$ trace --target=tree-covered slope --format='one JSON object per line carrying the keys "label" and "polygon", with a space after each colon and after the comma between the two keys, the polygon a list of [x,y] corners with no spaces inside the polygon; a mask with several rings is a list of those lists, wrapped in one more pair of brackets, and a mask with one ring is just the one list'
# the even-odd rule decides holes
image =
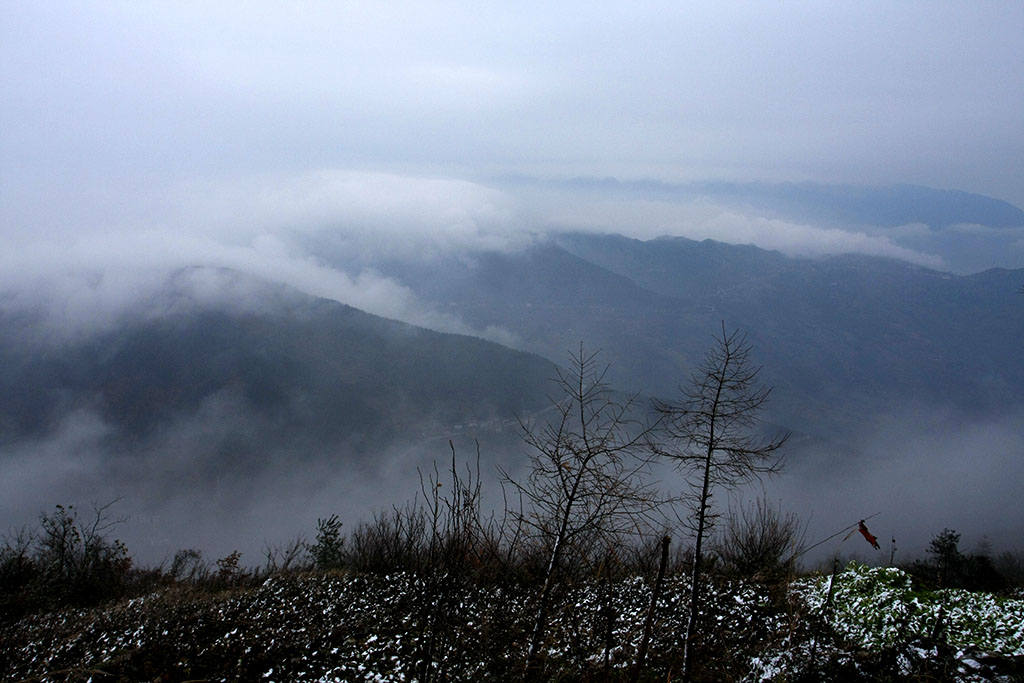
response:
{"label": "tree-covered slope", "polygon": [[[477,420],[512,420],[518,412],[538,407],[554,366],[541,358],[472,337],[439,333],[367,314],[351,307],[252,281],[266,304],[256,307],[190,302],[172,287],[145,304],[152,314],[136,311],[112,328],[62,340],[42,340],[37,317],[6,315],[0,326],[0,422],[3,442],[44,435],[72,411],[93,411],[115,429],[115,438],[144,439],[179,418],[196,413],[204,403],[228,395],[241,412],[274,429],[267,432],[273,440],[323,444],[342,439],[381,443],[397,435],[417,434],[424,424],[449,425]],[[174,306],[165,305],[169,297],[178,300]]]}
{"label": "tree-covered slope", "polygon": [[685,377],[722,323],[748,331],[767,377],[776,388],[772,406],[775,420],[821,437],[848,435],[869,417],[912,404],[947,407],[973,415],[1019,403],[1024,374],[1024,303],[1016,292],[1024,278],[1024,272],[995,270],[971,276],[958,276],[887,259],[859,256],[796,259],[753,247],[671,238],[642,241],[616,235],[562,234],[518,252],[482,254],[432,270],[393,272],[420,294],[477,325],[501,325],[519,336],[527,349],[552,357],[579,339],[605,350],[615,383],[657,395],[670,394]]}

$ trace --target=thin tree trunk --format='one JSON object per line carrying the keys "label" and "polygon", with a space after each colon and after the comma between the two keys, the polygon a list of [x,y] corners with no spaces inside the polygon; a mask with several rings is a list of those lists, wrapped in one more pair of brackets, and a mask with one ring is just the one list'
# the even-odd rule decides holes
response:
{"label": "thin tree trunk", "polygon": [[604,639],[602,680],[608,681],[611,667],[610,656],[614,643],[614,632],[615,612],[612,597],[611,562],[612,553],[609,549],[606,553],[603,575],[602,615],[604,619]]}
{"label": "thin tree trunk", "polygon": [[693,565],[691,579],[689,611],[685,635],[682,679],[683,683],[687,683],[691,676],[693,660],[693,642],[696,635],[696,630],[699,606],[699,583],[701,578],[702,562],[702,544],[706,523],[706,517],[710,487],[711,461],[713,454],[713,447],[709,445],[706,457],[701,495],[699,503],[698,516],[698,527],[696,536]]}
{"label": "thin tree trunk", "polygon": [[637,658],[631,678],[632,683],[637,683],[643,670],[651,636],[656,605],[661,593],[665,571],[667,566],[670,537],[666,535],[661,542],[661,559],[655,585],[645,622],[643,635]]}
{"label": "thin tree trunk", "polygon": [[547,620],[548,605],[553,585],[553,578],[557,557],[560,553],[560,537],[552,551],[541,592],[539,596],[537,612],[533,626],[530,644],[525,665],[526,680],[529,680],[537,665],[537,659]]}
{"label": "thin tree trunk", "polygon": [[537,665],[537,659],[546,624],[551,592],[553,591],[554,578],[568,531],[569,524],[580,479],[577,474],[565,509],[546,569],[544,581],[539,598],[538,609],[533,628],[530,645],[525,666],[525,676],[529,679]]}

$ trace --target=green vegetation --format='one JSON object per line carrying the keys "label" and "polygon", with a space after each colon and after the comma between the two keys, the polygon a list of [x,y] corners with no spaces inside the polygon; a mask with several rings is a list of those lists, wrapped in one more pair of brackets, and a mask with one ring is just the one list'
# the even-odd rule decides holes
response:
{"label": "green vegetation", "polygon": [[799,580],[793,584],[793,591],[802,597],[812,609],[824,610],[829,623],[841,637],[866,650],[879,650],[926,640],[941,632],[944,636],[944,644],[954,648],[975,648],[988,652],[1009,655],[1024,654],[1024,600],[959,589],[915,590],[911,575],[898,568],[869,567],[853,562],[833,579],[827,576]]}

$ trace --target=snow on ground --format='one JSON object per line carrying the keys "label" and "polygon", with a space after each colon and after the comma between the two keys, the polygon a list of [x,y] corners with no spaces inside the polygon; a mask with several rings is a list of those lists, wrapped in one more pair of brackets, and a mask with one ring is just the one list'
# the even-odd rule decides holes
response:
{"label": "snow on ground", "polygon": [[[213,593],[167,590],[102,608],[35,615],[11,624],[0,624],[0,639],[7,643],[1,678],[59,680],[50,672],[87,669],[107,673],[103,680],[148,680],[160,675],[181,679],[287,681],[334,681],[505,680],[518,678],[532,615],[531,592],[524,587],[489,585],[402,573],[380,576],[337,573],[328,575],[282,575],[268,578],[259,585]],[[717,653],[726,678],[766,681],[786,679],[800,672],[822,672],[868,679],[882,670],[909,675],[943,670],[948,680],[992,680],[996,670],[1024,659],[1024,601],[956,590],[917,592],[901,570],[852,564],[834,578],[823,576],[799,579],[786,592],[735,582],[722,582],[709,589],[703,611],[702,651]],[[623,674],[636,658],[652,585],[641,576],[565,587],[552,611],[545,652],[549,668],[576,677],[608,667]],[[663,676],[678,668],[686,617],[688,583],[684,577],[668,577],[657,609],[649,669]]]}

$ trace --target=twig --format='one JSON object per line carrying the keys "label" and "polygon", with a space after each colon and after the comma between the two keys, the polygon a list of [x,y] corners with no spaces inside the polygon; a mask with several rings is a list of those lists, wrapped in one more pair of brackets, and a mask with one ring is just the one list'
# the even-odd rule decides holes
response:
{"label": "twig", "polygon": [[833,534],[793,555],[790,559],[790,561],[794,560],[805,554],[809,551],[829,541],[836,537],[857,527],[861,521],[866,521],[881,513],[876,513],[873,514],[848,526]]}

